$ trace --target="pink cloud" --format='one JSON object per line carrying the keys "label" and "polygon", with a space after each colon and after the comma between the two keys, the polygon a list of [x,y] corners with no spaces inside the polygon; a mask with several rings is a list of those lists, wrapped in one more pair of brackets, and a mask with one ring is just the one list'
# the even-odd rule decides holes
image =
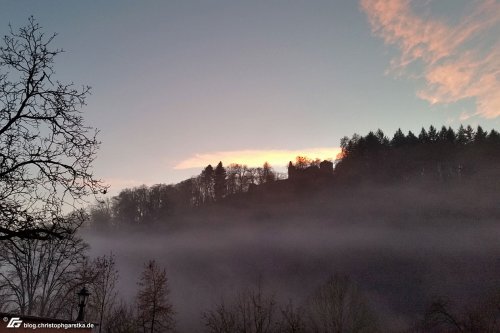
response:
{"label": "pink cloud", "polygon": [[494,118],[500,116],[500,43],[496,35],[494,45],[485,45],[483,37],[494,34],[500,23],[500,2],[496,0],[485,0],[472,2],[471,10],[462,18],[458,24],[452,25],[441,19],[432,18],[428,15],[417,15],[409,0],[361,0],[361,7],[368,17],[374,34],[384,39],[386,44],[396,45],[401,53],[399,57],[391,61],[391,71],[401,74],[408,74],[409,65],[417,62],[422,65],[423,71],[421,75],[426,85],[416,95],[432,104],[452,103],[469,98],[474,98],[476,102],[475,114],[487,118]]}

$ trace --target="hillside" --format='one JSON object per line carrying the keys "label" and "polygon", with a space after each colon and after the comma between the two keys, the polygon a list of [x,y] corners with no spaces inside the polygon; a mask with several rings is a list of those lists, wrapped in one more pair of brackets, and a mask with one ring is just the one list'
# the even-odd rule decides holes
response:
{"label": "hillside", "polygon": [[281,220],[293,220],[303,215],[324,218],[331,216],[344,216],[354,221],[382,211],[387,220],[398,219],[402,211],[412,215],[410,219],[428,220],[442,214],[476,220],[490,220],[498,217],[498,190],[500,186],[500,135],[494,129],[487,134],[480,126],[476,129],[460,127],[457,132],[443,126],[439,132],[432,125],[428,130],[422,129],[418,137],[411,132],[406,135],[399,129],[390,140],[381,131],[371,132],[364,136],[354,135],[341,141],[342,152],[335,163],[299,157],[288,165],[288,176],[278,175],[267,162],[262,168],[250,168],[244,165],[234,164],[224,167],[221,162],[214,168],[210,164],[197,176],[173,185],[160,184],[149,187],[144,186],[123,190],[117,196],[91,207],[92,226],[98,229],[115,228],[121,226],[178,226],[187,220],[196,220],[198,216],[204,220],[228,221],[225,215],[259,221],[277,217]]}

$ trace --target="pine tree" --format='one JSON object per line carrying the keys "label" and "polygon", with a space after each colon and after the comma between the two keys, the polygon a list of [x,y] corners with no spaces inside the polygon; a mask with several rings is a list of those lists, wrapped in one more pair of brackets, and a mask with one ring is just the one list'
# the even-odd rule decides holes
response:
{"label": "pine tree", "polygon": [[491,144],[500,144],[500,133],[495,130],[492,129],[488,135],[487,137],[487,141]]}
{"label": "pine tree", "polygon": [[461,145],[464,145],[468,143],[468,138],[467,138],[465,130],[463,126],[461,125],[457,131],[456,142]]}
{"label": "pine tree", "polygon": [[406,138],[401,129],[398,129],[395,133],[391,141],[391,145],[394,147],[398,147],[404,145],[406,142]]}
{"label": "pine tree", "polygon": [[447,142],[448,140],[448,131],[446,127],[444,126],[442,126],[438,134],[438,141],[441,143]]}
{"label": "pine tree", "polygon": [[422,127],[421,131],[418,137],[420,143],[424,144],[429,142],[429,137],[427,131]]}
{"label": "pine tree", "polygon": [[486,140],[487,134],[482,128],[481,126],[478,126],[477,129],[474,139],[474,143],[475,143],[479,144],[484,142]]}
{"label": "pine tree", "polygon": [[439,137],[438,136],[437,131],[435,127],[431,125],[429,128],[428,135],[429,142],[437,142]]}
{"label": "pine tree", "polygon": [[209,164],[202,172],[200,182],[201,180],[201,186],[203,198],[203,203],[205,203],[210,202],[214,200],[214,171],[213,167]]}
{"label": "pine tree", "polygon": [[468,144],[473,143],[475,135],[473,128],[472,128],[469,124],[465,130],[465,134],[467,141],[466,143]]}
{"label": "pine tree", "polygon": [[448,127],[447,131],[446,129],[446,134],[445,139],[446,137],[446,142],[450,143],[454,143],[455,142],[456,136],[454,130],[450,127]]}
{"label": "pine tree", "polygon": [[418,139],[412,131],[409,131],[407,136],[406,137],[406,142],[411,145],[418,144]]}
{"label": "pine tree", "polygon": [[220,201],[225,196],[227,192],[226,175],[227,175],[226,170],[223,166],[222,162],[220,161],[216,167],[214,173],[214,189],[215,199],[216,201]]}
{"label": "pine tree", "polygon": [[384,146],[388,146],[389,145],[389,141],[387,137],[385,135],[381,129],[378,129],[375,134],[380,144]]}

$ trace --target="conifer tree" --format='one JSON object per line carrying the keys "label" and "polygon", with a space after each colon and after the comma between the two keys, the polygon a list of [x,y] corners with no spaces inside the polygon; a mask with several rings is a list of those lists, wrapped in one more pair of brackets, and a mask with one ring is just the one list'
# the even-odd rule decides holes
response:
{"label": "conifer tree", "polygon": [[227,175],[226,170],[223,166],[222,162],[220,161],[216,167],[214,171],[214,187],[215,201],[219,201],[226,195],[227,191],[226,177]]}

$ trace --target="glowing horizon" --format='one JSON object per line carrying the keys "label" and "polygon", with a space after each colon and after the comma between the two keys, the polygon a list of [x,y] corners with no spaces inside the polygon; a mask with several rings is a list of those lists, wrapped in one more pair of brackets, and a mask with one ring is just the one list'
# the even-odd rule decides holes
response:
{"label": "glowing horizon", "polygon": [[222,151],[197,154],[176,164],[173,169],[179,170],[199,168],[205,167],[209,164],[214,165],[220,161],[226,166],[233,163],[237,163],[251,167],[258,167],[267,162],[273,167],[284,167],[290,161],[294,161],[297,156],[305,156],[312,159],[318,158],[322,160],[334,160],[340,151],[340,147],[317,147],[311,148],[292,150],[277,149],[261,150]]}

